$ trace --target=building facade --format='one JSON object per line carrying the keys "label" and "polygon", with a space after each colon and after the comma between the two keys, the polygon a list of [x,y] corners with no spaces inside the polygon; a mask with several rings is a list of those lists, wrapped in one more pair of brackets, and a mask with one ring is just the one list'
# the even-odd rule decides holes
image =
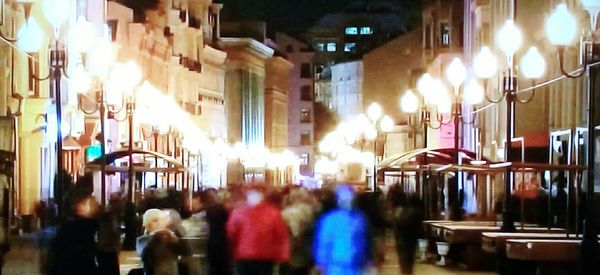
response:
{"label": "building facade", "polygon": [[300,171],[302,175],[308,176],[312,176],[314,172],[314,148],[315,144],[314,139],[314,76],[313,63],[314,53],[308,45],[292,37],[282,33],[276,33],[275,41],[285,52],[287,59],[294,65],[289,73],[290,87],[288,97],[288,142],[287,140],[288,148],[300,158]]}

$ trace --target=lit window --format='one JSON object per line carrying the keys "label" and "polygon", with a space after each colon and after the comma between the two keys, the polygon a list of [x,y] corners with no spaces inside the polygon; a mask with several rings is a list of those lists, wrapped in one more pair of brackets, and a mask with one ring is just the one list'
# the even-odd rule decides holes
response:
{"label": "lit window", "polygon": [[450,27],[448,23],[442,23],[441,26],[441,44],[444,46],[449,46],[450,44]]}
{"label": "lit window", "polygon": [[346,27],[345,32],[346,35],[357,35],[358,33],[358,28],[356,27]]}
{"label": "lit window", "polygon": [[301,154],[300,157],[300,165],[308,165],[309,161],[309,154]]}
{"label": "lit window", "polygon": [[336,43],[334,42],[330,42],[328,43],[327,44],[327,51],[330,52],[335,52],[337,50],[336,47]]}
{"label": "lit window", "polygon": [[300,118],[300,122],[303,123],[307,123],[311,122],[311,118],[310,111],[309,109],[302,109],[301,111]]}
{"label": "lit window", "polygon": [[325,49],[325,43],[321,42],[316,42],[314,45],[315,50],[318,51],[324,51]]}
{"label": "lit window", "polygon": [[361,27],[360,30],[360,34],[363,35],[369,35],[373,33],[373,31],[371,27]]}
{"label": "lit window", "polygon": [[353,48],[357,47],[356,46],[356,43],[345,43],[344,48],[344,52],[352,52]]}

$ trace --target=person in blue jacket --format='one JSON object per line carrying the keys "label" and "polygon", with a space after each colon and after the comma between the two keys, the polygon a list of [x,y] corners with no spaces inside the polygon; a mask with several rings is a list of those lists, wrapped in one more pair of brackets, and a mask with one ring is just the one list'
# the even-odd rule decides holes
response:
{"label": "person in blue jacket", "polygon": [[352,205],[354,197],[354,190],[348,185],[341,185],[336,188],[337,207],[322,216],[317,223],[315,234],[314,249],[314,255],[316,264],[323,275],[337,275],[341,274],[350,275],[360,275],[367,266],[369,261],[368,226],[367,222],[362,212],[353,209]]}

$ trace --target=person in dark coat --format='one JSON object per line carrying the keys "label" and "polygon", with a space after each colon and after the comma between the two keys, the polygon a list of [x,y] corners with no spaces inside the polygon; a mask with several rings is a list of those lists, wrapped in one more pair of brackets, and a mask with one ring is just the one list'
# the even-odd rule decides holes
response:
{"label": "person in dark coat", "polygon": [[97,257],[100,275],[120,275],[119,264],[119,260],[118,256],[121,249],[120,236],[120,231],[118,227],[118,220],[113,210],[109,209],[103,212],[99,217],[98,246],[98,253]]}
{"label": "person in dark coat", "polygon": [[402,274],[413,274],[413,268],[415,260],[415,254],[417,247],[417,239],[421,236],[422,224],[424,213],[424,207],[420,199],[415,195],[411,195],[403,206],[402,199],[398,200],[399,204],[394,207],[394,236],[395,236],[397,252]]}
{"label": "person in dark coat", "polygon": [[232,268],[231,257],[229,252],[229,248],[226,231],[226,225],[229,215],[227,210],[224,205],[216,200],[215,195],[212,191],[202,193],[201,198],[206,214],[206,220],[209,226],[207,244],[207,250],[208,270],[210,275],[228,275],[232,274]]}
{"label": "person in dark coat", "polygon": [[58,228],[55,238],[51,245],[52,255],[54,255],[54,263],[50,268],[48,274],[57,275],[95,275],[100,274],[96,263],[97,249],[95,238],[98,229],[98,225],[94,217],[97,207],[97,203],[93,197],[83,197],[75,201],[73,209],[74,216],[66,221],[63,225]]}

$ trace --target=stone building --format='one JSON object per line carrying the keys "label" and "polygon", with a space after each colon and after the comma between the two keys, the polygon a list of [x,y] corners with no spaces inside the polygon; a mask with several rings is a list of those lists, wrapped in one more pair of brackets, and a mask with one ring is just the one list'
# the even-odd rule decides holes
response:
{"label": "stone building", "polygon": [[310,47],[297,39],[282,33],[276,33],[275,42],[284,50],[288,61],[292,63],[293,67],[290,71],[288,76],[290,83],[290,87],[288,95],[287,123],[288,131],[287,147],[300,158],[300,171],[303,175],[310,176],[313,174],[314,162],[315,158],[314,153],[314,99],[314,86],[313,63],[314,53]]}

